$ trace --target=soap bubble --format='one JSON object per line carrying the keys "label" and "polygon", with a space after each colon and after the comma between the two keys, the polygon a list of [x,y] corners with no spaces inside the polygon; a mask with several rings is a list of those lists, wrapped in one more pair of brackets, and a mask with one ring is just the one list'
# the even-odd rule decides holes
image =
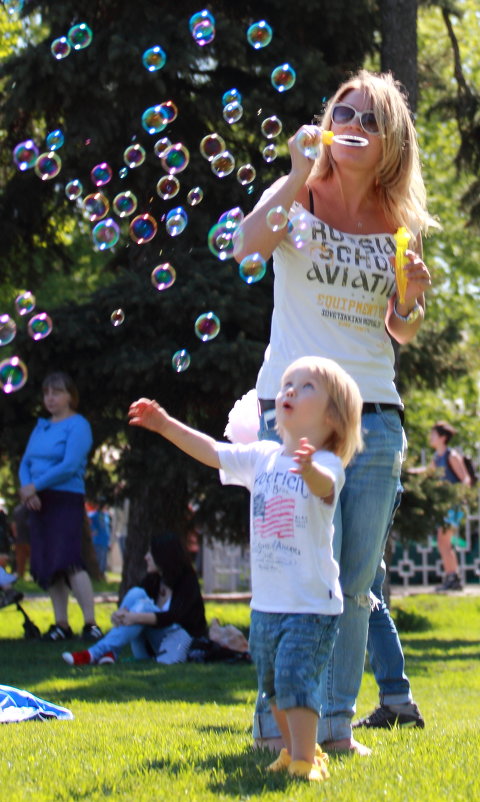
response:
{"label": "soap bubble", "polygon": [[165,137],[157,141],[154,146],[154,152],[157,157],[161,159],[165,154],[168,149],[172,144],[169,138]]}
{"label": "soap bubble", "polygon": [[69,43],[74,50],[80,50],[88,47],[91,43],[93,36],[92,31],[86,23],[80,23],[71,27],[67,35],[67,39]]}
{"label": "soap bubble", "polygon": [[118,193],[115,197],[112,203],[113,211],[121,218],[130,216],[137,208],[137,199],[133,192],[126,190],[126,191]]}
{"label": "soap bubble", "polygon": [[150,134],[156,134],[161,132],[167,125],[167,121],[162,111],[161,104],[147,108],[142,115],[141,122],[144,129]]}
{"label": "soap bubble", "polygon": [[238,227],[243,220],[245,215],[240,207],[234,207],[220,214],[218,222],[226,222],[230,223],[234,227]]}
{"label": "soap bubble", "polygon": [[175,121],[178,115],[178,109],[176,105],[173,101],[169,100],[161,103],[160,105],[161,111],[167,123],[167,124],[171,123]]}
{"label": "soap bubble", "polygon": [[105,162],[100,163],[93,167],[90,173],[90,177],[93,184],[98,187],[103,186],[110,182],[113,173],[111,167]]}
{"label": "soap bubble", "polygon": [[256,283],[264,277],[266,272],[266,263],[262,256],[257,252],[244,257],[239,266],[239,274],[243,281],[248,284]]}
{"label": "soap bubble", "polygon": [[169,211],[166,217],[165,226],[168,234],[173,237],[180,235],[184,230],[188,223],[188,216],[183,207],[179,206]]}
{"label": "soap bubble", "polygon": [[151,281],[156,290],[163,291],[171,287],[174,283],[176,279],[176,272],[173,266],[167,262],[156,266],[152,271],[151,276]]}
{"label": "soap bubble", "polygon": [[235,161],[233,156],[229,151],[225,150],[213,158],[211,162],[211,170],[217,177],[222,178],[227,176],[232,173],[235,167]]}
{"label": "soap bubble", "polygon": [[178,179],[175,175],[166,175],[161,177],[157,183],[156,188],[157,193],[162,199],[167,200],[171,199],[177,195],[180,189],[180,183]]}
{"label": "soap bubble", "polygon": [[56,129],[47,135],[45,140],[48,151],[54,151],[59,149],[63,146],[65,139],[63,132],[59,129]]}
{"label": "soap bubble", "polygon": [[212,14],[206,10],[193,14],[189,21],[190,32],[195,42],[200,46],[204,46],[211,43],[215,37],[215,20]]}
{"label": "soap bubble", "polygon": [[190,155],[188,149],[181,143],[175,143],[168,148],[161,160],[162,167],[169,173],[173,174],[184,171],[190,162]]}
{"label": "soap bubble", "polygon": [[108,218],[97,223],[92,230],[92,236],[93,242],[97,249],[101,251],[113,248],[118,242],[120,235],[120,230],[118,225],[112,218]]}
{"label": "soap bubble", "polygon": [[270,208],[266,216],[266,222],[269,228],[274,232],[284,229],[288,222],[288,212],[280,205]]}
{"label": "soap bubble", "polygon": [[19,15],[23,8],[24,4],[24,0],[4,0],[3,4],[6,10],[12,17],[17,14]]}
{"label": "soap bubble", "polygon": [[115,328],[123,324],[125,319],[125,313],[123,309],[119,308],[111,312],[110,319],[111,323]]}
{"label": "soap bubble", "polygon": [[227,123],[232,124],[238,122],[241,118],[243,114],[243,108],[241,104],[236,101],[227,104],[223,109],[223,117]]}
{"label": "soap bubble", "polygon": [[231,88],[233,89],[228,90],[223,94],[222,98],[222,102],[223,106],[225,106],[231,103],[236,102],[241,105],[242,101],[242,96],[240,92],[235,88]]}
{"label": "soap bubble", "polygon": [[30,336],[35,342],[46,338],[51,332],[53,327],[51,319],[47,313],[39,313],[38,315],[32,316],[28,322],[27,330]]}
{"label": "soap bubble", "polygon": [[153,72],[157,71],[163,68],[166,62],[167,57],[165,51],[159,46],[154,46],[144,51],[142,58],[143,64],[148,71]]}
{"label": "soap bubble", "polygon": [[200,143],[200,154],[206,159],[211,162],[213,159],[224,151],[226,146],[222,137],[215,133],[204,136]]}
{"label": "soap bubble", "polygon": [[105,195],[99,192],[87,195],[83,200],[82,205],[84,215],[92,222],[96,222],[104,218],[108,213],[110,207],[109,202]]}
{"label": "soap bubble", "polygon": [[53,179],[59,174],[62,166],[61,158],[53,151],[51,152],[40,154],[36,160],[34,168],[35,172],[39,178],[44,181]]}
{"label": "soap bubble", "polygon": [[78,199],[81,195],[83,191],[83,185],[79,179],[73,179],[66,184],[65,189],[65,194],[68,200],[73,201]]}
{"label": "soap bubble", "polygon": [[130,238],[139,245],[149,243],[156,235],[158,228],[155,218],[146,213],[136,216],[131,222],[129,228]]}
{"label": "soap bubble", "polygon": [[262,151],[262,155],[265,161],[269,163],[276,159],[278,154],[276,146],[272,143],[265,146]]}
{"label": "soap bubble", "polygon": [[237,172],[237,179],[239,183],[243,186],[250,184],[253,182],[256,176],[256,171],[252,164],[245,164],[240,167]]}
{"label": "soap bubble", "polygon": [[276,137],[281,133],[282,129],[282,122],[277,116],[273,115],[263,120],[261,124],[261,131],[264,136],[268,139],[272,139]]}
{"label": "soap bubble", "polygon": [[16,325],[14,320],[7,314],[2,314],[0,317],[0,346],[4,346],[12,342],[15,337],[16,333]]}
{"label": "soap bubble", "polygon": [[185,349],[181,349],[174,353],[171,361],[172,367],[177,373],[184,372],[190,366],[191,360],[189,352]]}
{"label": "soap bubble", "polygon": [[291,220],[291,227],[290,236],[294,246],[298,249],[303,248],[308,243],[311,238],[311,227],[305,212],[300,212],[293,216]]}
{"label": "soap bubble", "polygon": [[146,154],[145,150],[139,143],[128,146],[125,150],[123,156],[126,165],[131,168],[134,168],[142,165],[145,160]]}
{"label": "soap bubble", "polygon": [[271,26],[264,20],[251,24],[247,31],[247,39],[250,45],[255,49],[260,49],[269,45],[272,39],[273,32]]}
{"label": "soap bubble", "polygon": [[36,301],[35,297],[31,291],[25,291],[20,293],[15,300],[15,305],[17,313],[21,316],[24,316],[31,313],[35,307]]}
{"label": "soap bubble", "polygon": [[208,246],[212,254],[222,261],[232,257],[234,253],[234,241],[233,237],[236,227],[234,223],[227,221],[222,221],[212,226],[209,231],[207,240]]}
{"label": "soap bubble", "polygon": [[210,22],[211,25],[215,25],[215,19],[212,13],[205,9],[201,11],[196,13],[195,13],[190,17],[189,22],[189,27],[191,34],[194,28],[198,23],[206,20]]}
{"label": "soap bubble", "polygon": [[71,50],[70,44],[65,36],[63,36],[53,40],[51,44],[50,49],[52,54],[56,60],[61,60],[65,58],[70,54]]}
{"label": "soap bubble", "polygon": [[216,314],[212,312],[202,314],[196,319],[194,329],[198,338],[204,342],[214,339],[218,334],[220,330],[220,321]]}
{"label": "soap bubble", "polygon": [[26,140],[17,144],[13,151],[13,160],[17,168],[22,171],[25,171],[34,167],[39,155],[39,150],[34,142],[31,140]]}
{"label": "soap bubble", "polygon": [[271,74],[271,82],[273,86],[278,92],[282,93],[289,90],[294,86],[296,79],[296,71],[287,63],[279,66],[274,69]]}
{"label": "soap bubble", "polygon": [[27,381],[28,375],[27,367],[16,355],[0,362],[0,387],[6,395],[17,391],[23,387]]}
{"label": "soap bubble", "polygon": [[119,175],[120,179],[123,179],[127,177],[128,173],[128,169],[127,167],[123,167],[119,169]]}
{"label": "soap bubble", "polygon": [[191,206],[195,206],[199,204],[203,199],[204,195],[203,191],[201,187],[197,186],[189,190],[187,197],[187,203]]}

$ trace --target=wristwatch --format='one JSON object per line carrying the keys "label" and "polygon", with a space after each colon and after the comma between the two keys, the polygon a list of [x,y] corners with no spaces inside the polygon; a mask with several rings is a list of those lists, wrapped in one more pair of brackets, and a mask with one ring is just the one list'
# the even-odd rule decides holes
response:
{"label": "wristwatch", "polygon": [[396,301],[394,302],[393,309],[395,316],[404,322],[408,324],[412,324],[419,318],[421,306],[416,302],[413,308],[409,311],[407,315],[403,315],[398,312],[396,306]]}

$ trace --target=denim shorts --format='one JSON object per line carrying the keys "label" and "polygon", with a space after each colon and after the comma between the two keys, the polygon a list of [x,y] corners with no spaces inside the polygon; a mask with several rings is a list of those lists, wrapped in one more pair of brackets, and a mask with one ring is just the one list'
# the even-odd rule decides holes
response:
{"label": "denim shorts", "polygon": [[331,654],[337,631],[339,616],[331,615],[276,613],[267,613],[253,610],[251,616],[250,636],[249,645],[251,654],[256,666],[260,697],[267,703],[274,701],[279,710],[300,707],[310,708],[318,713],[320,707],[319,678]]}

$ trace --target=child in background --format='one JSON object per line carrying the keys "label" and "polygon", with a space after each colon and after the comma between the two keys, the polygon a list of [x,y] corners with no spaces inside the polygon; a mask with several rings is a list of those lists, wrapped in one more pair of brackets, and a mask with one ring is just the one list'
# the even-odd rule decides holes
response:
{"label": "child in background", "polygon": [[327,758],[316,744],[319,703],[319,678],[332,650],[342,603],[338,565],[332,556],[333,513],[344,478],[344,467],[361,445],[360,421],[362,402],[356,383],[332,360],[316,357],[306,357],[293,362],[285,371],[276,401],[277,424],[284,444],[262,440],[247,445],[222,443],[185,425],[171,417],[154,401],[142,398],[132,404],[129,411],[130,424],[147,428],[161,435],[198,461],[221,470],[222,482],[242,484],[250,490],[252,585],[250,650],[256,666],[260,692],[268,699],[286,746],[269,768],[272,772],[287,769],[290,775],[320,781],[329,776],[325,763]]}

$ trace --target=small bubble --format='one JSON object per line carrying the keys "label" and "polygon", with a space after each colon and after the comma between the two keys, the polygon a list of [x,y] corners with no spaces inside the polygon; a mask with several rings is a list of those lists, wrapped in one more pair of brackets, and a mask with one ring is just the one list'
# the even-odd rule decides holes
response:
{"label": "small bubble", "polygon": [[256,283],[264,277],[266,272],[266,263],[262,256],[257,252],[244,257],[239,266],[239,274],[243,281],[248,284]]}
{"label": "small bubble", "polygon": [[24,316],[31,313],[35,307],[36,301],[35,297],[31,291],[25,291],[20,293],[15,300],[15,305],[17,313],[21,316]]}
{"label": "small bubble", "polygon": [[156,266],[152,271],[151,276],[151,281],[156,290],[163,291],[171,287],[174,283],[176,279],[176,272],[173,266],[167,262]]}
{"label": "small bubble", "polygon": [[48,151],[54,151],[60,149],[64,144],[65,139],[63,133],[60,129],[56,129],[49,133],[46,138],[46,144]]}
{"label": "small bubble", "polygon": [[263,148],[262,153],[264,159],[268,164],[276,159],[278,154],[276,146],[273,144],[268,144]]}
{"label": "small bubble", "polygon": [[196,336],[203,342],[209,341],[215,338],[218,334],[220,330],[220,321],[216,314],[212,312],[208,312],[200,315],[196,320],[194,328]]}
{"label": "small bubble", "polygon": [[241,104],[236,101],[227,104],[223,109],[223,116],[226,122],[230,124],[234,124],[240,120],[243,114],[243,108]]}
{"label": "small bubble", "polygon": [[9,344],[15,338],[16,332],[16,325],[14,320],[7,314],[2,314],[0,317],[0,346],[4,346]]}
{"label": "small bubble", "polygon": [[0,362],[0,387],[6,395],[17,391],[23,387],[27,381],[28,375],[27,367],[16,355]]}
{"label": "small bubble", "polygon": [[92,222],[96,222],[104,218],[108,214],[110,206],[107,197],[102,193],[98,192],[87,195],[83,200],[82,205],[84,215]]}
{"label": "small bubble", "polygon": [[60,172],[62,164],[60,157],[53,151],[41,154],[40,154],[36,160],[34,170],[38,177],[43,181],[50,180],[56,177]]}
{"label": "small bubble", "polygon": [[291,89],[294,85],[296,81],[296,72],[288,63],[284,63],[273,70],[271,74],[271,81],[272,85],[278,92],[282,93]]}
{"label": "small bubble", "polygon": [[222,137],[215,133],[204,136],[200,143],[200,154],[206,159],[211,162],[213,159],[224,151],[226,147],[225,142]]}
{"label": "small bubble", "polygon": [[35,143],[31,140],[26,140],[17,144],[13,151],[13,160],[17,168],[21,171],[25,171],[34,167],[39,155],[39,150]]}
{"label": "small bubble", "polygon": [[237,179],[239,183],[243,186],[250,184],[255,180],[256,175],[256,171],[252,164],[245,164],[240,167],[237,172]]}
{"label": "small bubble", "polygon": [[282,229],[287,225],[288,221],[288,212],[280,204],[279,206],[273,207],[267,212],[266,219],[267,225],[274,233]]}
{"label": "small bubble", "polygon": [[81,195],[83,191],[83,186],[80,180],[76,179],[73,179],[66,184],[65,189],[65,194],[68,200],[73,201],[77,200]]}
{"label": "small bubble", "polygon": [[167,215],[165,224],[167,233],[173,237],[180,235],[184,230],[188,223],[188,216],[185,210],[181,206],[170,210]]}
{"label": "small bubble", "polygon": [[255,49],[260,49],[269,45],[272,39],[273,33],[271,26],[264,20],[251,24],[247,31],[247,42]]}
{"label": "small bubble", "polygon": [[208,234],[207,243],[212,254],[222,261],[232,257],[234,253],[234,234],[236,227],[234,223],[227,221],[223,221],[212,226]]}
{"label": "small bubble", "polygon": [[163,168],[167,172],[173,174],[181,172],[187,168],[190,160],[190,155],[188,149],[181,143],[175,143],[170,146],[162,157],[161,162]]}
{"label": "small bubble", "polygon": [[98,187],[103,186],[109,183],[113,175],[111,167],[105,162],[100,163],[93,167],[90,173],[90,177],[93,184]]}
{"label": "small bubble", "polygon": [[51,53],[56,60],[62,60],[69,55],[71,51],[71,47],[66,37],[62,36],[53,40],[50,47]]}
{"label": "small bubble", "polygon": [[267,118],[262,121],[261,126],[261,131],[264,136],[268,139],[272,139],[278,136],[281,132],[283,127],[281,121],[278,117],[274,115]]}
{"label": "small bubble", "polygon": [[174,353],[171,360],[172,368],[178,373],[184,372],[189,367],[191,362],[191,358],[189,352],[185,349],[181,349]]}
{"label": "small bubble", "polygon": [[126,190],[126,191],[118,193],[115,197],[112,203],[113,211],[121,218],[130,216],[137,208],[137,199],[133,192]]}
{"label": "small bubble", "polygon": [[80,23],[71,27],[67,35],[67,39],[69,43],[74,50],[80,50],[86,48],[91,44],[93,36],[92,31],[86,23]]}
{"label": "small bubble", "polygon": [[108,218],[97,223],[92,230],[92,240],[97,249],[101,251],[113,248],[118,243],[120,235],[120,230],[118,225],[112,218]]}
{"label": "small bubble", "polygon": [[180,183],[178,179],[175,175],[166,175],[161,177],[157,183],[156,188],[157,193],[162,199],[167,200],[171,199],[177,195],[180,189]]}
{"label": "small bubble", "polygon": [[52,321],[47,313],[39,313],[38,315],[32,316],[28,322],[28,326],[27,327],[29,335],[35,342],[46,338],[52,331]]}
{"label": "small bubble", "polygon": [[222,99],[222,103],[224,107],[229,104],[235,102],[241,105],[242,103],[242,96],[240,92],[235,88],[231,88],[233,89],[228,90],[223,94]]}
{"label": "small bubble", "polygon": [[157,134],[164,130],[168,122],[162,111],[162,107],[160,104],[155,106],[147,108],[143,113],[141,120],[143,128],[150,134]]}
{"label": "small bubble", "polygon": [[167,57],[165,51],[159,46],[154,46],[144,51],[142,58],[142,62],[145,68],[150,72],[154,72],[163,68],[166,62]]}
{"label": "small bubble", "polygon": [[135,243],[140,245],[150,242],[156,235],[158,228],[155,218],[148,214],[137,215],[131,222],[129,229],[130,236]]}
{"label": "small bubble", "polygon": [[124,152],[123,157],[126,165],[130,168],[135,168],[142,165],[145,160],[146,154],[145,149],[139,144],[134,144],[127,147]]}
{"label": "small bubble", "polygon": [[172,144],[169,138],[165,137],[156,142],[154,146],[154,152],[156,157],[162,159],[168,149]]}
{"label": "small bubble", "polygon": [[189,190],[187,197],[187,203],[191,206],[195,206],[199,204],[203,199],[204,195],[203,191],[201,187],[197,186]]}
{"label": "small bubble", "polygon": [[111,312],[110,319],[111,323],[115,328],[123,324],[125,319],[125,313],[123,309],[119,308]]}
{"label": "small bubble", "polygon": [[233,156],[229,151],[225,150],[214,157],[211,161],[211,170],[217,177],[222,178],[227,176],[232,173],[235,167],[235,160]]}

